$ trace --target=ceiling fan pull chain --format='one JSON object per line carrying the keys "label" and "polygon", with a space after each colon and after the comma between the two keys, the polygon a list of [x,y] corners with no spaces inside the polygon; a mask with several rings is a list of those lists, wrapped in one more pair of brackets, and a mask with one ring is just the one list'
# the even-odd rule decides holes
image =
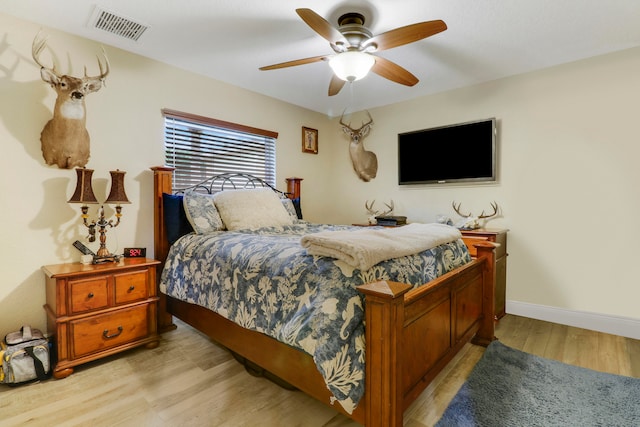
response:
{"label": "ceiling fan pull chain", "polygon": [[354,95],[353,86],[353,82],[348,82],[349,86],[350,97],[350,101],[349,103],[350,109],[353,109],[354,101]]}

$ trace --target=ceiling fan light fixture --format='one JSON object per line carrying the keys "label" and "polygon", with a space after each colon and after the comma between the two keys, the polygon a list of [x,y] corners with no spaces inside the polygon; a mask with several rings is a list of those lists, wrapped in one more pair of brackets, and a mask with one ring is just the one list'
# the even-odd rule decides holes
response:
{"label": "ceiling fan light fixture", "polygon": [[364,78],[372,68],[375,62],[375,57],[367,53],[356,51],[347,51],[336,55],[330,59],[329,64],[336,76],[343,80],[351,82]]}

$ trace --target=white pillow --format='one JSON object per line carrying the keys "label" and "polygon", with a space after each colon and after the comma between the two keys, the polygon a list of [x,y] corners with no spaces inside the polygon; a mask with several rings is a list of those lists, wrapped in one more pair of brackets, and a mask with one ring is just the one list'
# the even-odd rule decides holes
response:
{"label": "white pillow", "polygon": [[212,195],[197,193],[186,193],[183,198],[183,204],[186,216],[188,220],[197,234],[204,234],[222,230],[224,229],[224,224],[216,208]]}
{"label": "white pillow", "polygon": [[274,191],[268,188],[259,188],[255,189],[227,190],[214,194],[213,199],[224,224],[228,230],[233,230],[274,226],[289,225],[293,224],[293,220]]}

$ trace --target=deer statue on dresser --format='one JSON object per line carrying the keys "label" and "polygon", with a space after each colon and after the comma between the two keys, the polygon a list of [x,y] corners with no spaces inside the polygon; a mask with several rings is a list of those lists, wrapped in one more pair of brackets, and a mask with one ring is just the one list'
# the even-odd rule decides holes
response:
{"label": "deer statue on dresser", "polygon": [[67,75],[61,75],[55,71],[55,65],[51,68],[46,67],[40,62],[39,57],[46,44],[46,38],[40,38],[39,32],[34,39],[32,46],[32,56],[37,65],[41,67],[40,71],[42,80],[51,85],[57,94],[52,118],[44,127],[41,133],[41,146],[44,159],[47,165],[56,165],[60,168],[66,169],[86,166],[90,155],[90,138],[85,126],[86,120],[86,113],[84,97],[88,94],[97,91],[102,87],[109,72],[109,62],[103,49],[105,64],[98,58],[98,63],[100,70],[100,75],[95,77],[88,77],[85,66],[84,77],[78,78]]}
{"label": "deer statue on dresser", "polygon": [[369,134],[373,121],[368,111],[367,113],[370,119],[367,123],[363,123],[361,127],[357,129],[352,128],[350,125],[343,122],[344,112],[340,119],[340,123],[344,132],[350,137],[349,153],[352,161],[353,167],[359,178],[366,182],[376,177],[378,167],[376,154],[372,152],[365,150],[363,144],[363,139]]}

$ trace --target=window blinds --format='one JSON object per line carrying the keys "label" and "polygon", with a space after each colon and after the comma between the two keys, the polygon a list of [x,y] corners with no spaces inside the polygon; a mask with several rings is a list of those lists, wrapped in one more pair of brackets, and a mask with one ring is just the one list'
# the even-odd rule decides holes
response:
{"label": "window blinds", "polygon": [[277,133],[262,130],[193,115],[163,110],[166,165],[174,168],[173,189],[185,188],[194,185],[211,176],[224,173],[246,173],[259,177],[275,187],[275,144]]}

